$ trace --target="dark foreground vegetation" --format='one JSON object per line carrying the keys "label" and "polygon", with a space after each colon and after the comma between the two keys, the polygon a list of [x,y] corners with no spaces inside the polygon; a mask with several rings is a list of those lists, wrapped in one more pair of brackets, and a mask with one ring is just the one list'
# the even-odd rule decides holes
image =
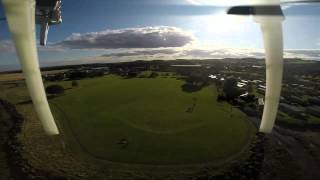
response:
{"label": "dark foreground vegetation", "polygon": [[8,113],[9,117],[9,122],[11,121],[12,125],[8,131],[8,135],[6,140],[5,149],[7,156],[7,162],[9,166],[10,174],[7,179],[13,178],[18,180],[23,179],[29,180],[44,179],[60,180],[69,179],[66,177],[61,177],[53,174],[44,170],[37,169],[32,166],[28,161],[28,159],[24,158],[22,152],[24,146],[18,139],[19,133],[21,133],[22,128],[24,119],[22,115],[16,110],[15,106],[7,101],[0,99],[0,106]]}

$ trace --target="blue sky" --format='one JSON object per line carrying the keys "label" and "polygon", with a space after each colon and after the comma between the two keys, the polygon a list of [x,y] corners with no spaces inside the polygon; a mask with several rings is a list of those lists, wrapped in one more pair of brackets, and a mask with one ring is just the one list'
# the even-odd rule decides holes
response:
{"label": "blue sky", "polygon": [[[201,58],[231,56],[250,54],[249,49],[255,54],[262,54],[262,42],[260,28],[250,17],[239,17],[229,16],[225,14],[227,6],[215,2],[224,2],[215,0],[211,1],[203,0],[112,0],[105,1],[98,0],[64,0],[62,8],[63,24],[51,27],[48,40],[50,45],[46,48],[39,48],[40,60],[42,64],[66,61],[80,62],[92,59],[115,60],[113,61],[140,58],[150,59],[155,58],[172,59],[180,57],[188,57]],[[287,54],[292,56],[319,59],[320,39],[320,4],[309,5],[301,4],[299,5],[286,5],[282,7],[286,18],[283,24],[285,49],[290,49]],[[162,44],[165,42],[145,41],[156,45],[151,49],[140,44],[136,46],[119,45],[102,43],[98,46],[87,47],[84,43],[80,48],[69,43],[79,43],[81,38],[85,38],[84,33],[97,32],[95,38],[101,38],[100,41],[107,40],[119,34],[129,35],[130,43],[134,43],[134,38],[128,33],[133,31],[134,35],[141,33],[136,39],[148,33],[161,32],[157,35],[164,34],[167,41],[172,39],[179,40],[189,39],[177,44],[172,43]],[[14,51],[10,47],[10,35],[5,21],[0,21],[0,65],[13,65],[17,63]],[[133,56],[131,52],[146,52],[146,49],[158,54],[153,54],[147,53],[148,56]],[[175,49],[176,54],[172,53],[166,54],[163,50],[160,54],[154,49],[164,49]],[[0,6],[0,17],[5,16],[1,5]],[[104,54],[116,54],[112,56],[100,58]],[[78,38],[76,42],[70,42],[70,38]],[[292,50],[300,50],[300,55]],[[123,54],[130,52],[130,57]],[[151,26],[155,29],[145,29]]]}

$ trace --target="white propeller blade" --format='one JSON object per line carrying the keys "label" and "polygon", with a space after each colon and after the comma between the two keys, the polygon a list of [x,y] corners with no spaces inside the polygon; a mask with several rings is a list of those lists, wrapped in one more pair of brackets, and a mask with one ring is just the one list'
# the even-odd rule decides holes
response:
{"label": "white propeller blade", "polygon": [[[258,15],[254,17],[255,21],[259,23],[262,31],[264,42],[266,61],[266,84],[265,103],[261,122],[259,131],[267,133],[273,132],[272,131],[275,121],[277,114],[280,96],[282,83],[283,67],[283,47],[282,26],[283,16],[279,15],[280,16],[274,15],[271,16],[265,15],[266,16]],[[280,0],[258,0],[260,4],[265,4],[280,5]]]}
{"label": "white propeller blade", "polygon": [[27,86],[36,111],[45,131],[49,135],[53,135],[60,134],[54,120],[46,97],[39,67],[37,50],[36,46],[35,21],[35,0],[2,0],[4,7],[7,20],[12,36],[12,38],[15,44],[17,54],[21,64],[23,72],[25,76]]}

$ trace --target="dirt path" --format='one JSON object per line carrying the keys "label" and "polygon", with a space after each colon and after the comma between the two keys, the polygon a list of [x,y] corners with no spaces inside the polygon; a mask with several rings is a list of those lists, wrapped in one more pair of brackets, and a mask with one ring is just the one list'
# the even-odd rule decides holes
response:
{"label": "dirt path", "polygon": [[265,167],[269,167],[270,173],[266,172],[261,179],[277,179],[318,180],[320,179],[320,163],[319,159],[320,155],[320,140],[319,142],[320,134],[317,132],[301,132],[284,129],[279,127],[275,127],[274,131],[270,136],[270,141],[269,146],[271,146],[266,152]]}
{"label": "dirt path", "polygon": [[320,178],[320,163],[317,158],[315,153],[320,153],[320,151],[319,147],[311,146],[309,145],[313,142],[305,137],[308,132],[295,132],[287,130],[284,134],[283,131],[285,130],[278,129],[274,134],[275,137],[285,146],[287,151],[294,159],[297,164],[301,169],[303,174],[302,176],[304,180],[319,180]]}
{"label": "dirt path", "polygon": [[[297,131],[279,127],[280,126],[275,126],[274,130],[269,136],[269,142],[266,149],[265,153],[264,168],[261,174],[261,180],[278,179],[311,180],[320,180],[320,132],[306,131]],[[259,128],[260,120],[256,118],[249,118]]]}

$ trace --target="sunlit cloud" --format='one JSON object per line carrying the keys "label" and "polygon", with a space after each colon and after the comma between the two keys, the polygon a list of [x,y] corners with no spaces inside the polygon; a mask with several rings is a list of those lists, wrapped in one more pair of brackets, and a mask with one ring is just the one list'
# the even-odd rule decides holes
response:
{"label": "sunlit cloud", "polygon": [[149,50],[151,49],[135,50],[129,50],[124,52],[114,53],[104,54],[103,57],[119,57],[128,56],[126,57],[135,56],[141,56],[158,55],[170,55],[178,53],[179,51],[175,49],[171,49],[165,48],[166,49],[160,48],[156,49]]}
{"label": "sunlit cloud", "polygon": [[290,58],[297,58],[313,60],[320,60],[320,49],[287,49],[289,50],[285,50],[284,55],[285,57]]}
{"label": "sunlit cloud", "polygon": [[201,2],[200,2],[196,0],[186,0],[187,2],[193,5],[201,5]]}
{"label": "sunlit cloud", "polygon": [[155,27],[129,28],[112,30],[107,30],[99,32],[91,32],[83,34],[74,33],[61,42],[57,43],[56,45],[74,49],[108,49],[131,48],[149,48],[172,47],[181,47],[191,43],[196,39],[191,33],[175,27],[163,26],[157,26]]}
{"label": "sunlit cloud", "polygon": [[[273,4],[278,1],[258,0],[254,0],[256,1],[250,0],[184,0],[188,3],[192,5],[203,6],[209,6],[207,5],[216,6],[228,6],[245,5],[268,5]],[[296,2],[298,1],[296,0],[280,0],[280,3],[286,4],[285,7],[285,8],[289,7]],[[303,2],[299,2],[299,4],[308,4],[308,1],[312,2],[315,0],[306,0]],[[293,4],[288,4],[288,3],[292,3]]]}
{"label": "sunlit cloud", "polygon": [[[264,58],[265,54],[263,49],[256,49],[252,48],[250,49],[228,48],[223,48],[211,47],[213,48],[205,47],[200,47],[190,46],[182,48],[146,49],[126,50],[115,53],[110,53],[94,58],[96,60],[111,60],[115,61],[117,59],[122,61],[143,60],[152,60],[156,59],[161,60],[188,59],[212,59],[235,58]],[[309,60],[320,60],[320,49],[308,50],[298,49],[293,50],[284,50],[284,58],[297,58]]]}
{"label": "sunlit cloud", "polygon": [[224,11],[221,11],[214,14],[199,17],[195,17],[195,22],[193,22],[197,25],[202,26],[201,30],[202,32],[211,33],[231,33],[233,32],[240,33],[246,30],[243,25],[250,20],[249,18],[242,16],[230,16],[226,15]]}
{"label": "sunlit cloud", "polygon": [[[186,2],[193,5],[196,5],[201,6],[199,5],[208,6],[208,5],[215,6],[228,6],[245,5],[264,5],[275,4],[273,3],[277,1],[255,0],[257,1],[249,0],[186,0]],[[280,2],[287,2],[291,0],[289,0],[283,0]]]}

